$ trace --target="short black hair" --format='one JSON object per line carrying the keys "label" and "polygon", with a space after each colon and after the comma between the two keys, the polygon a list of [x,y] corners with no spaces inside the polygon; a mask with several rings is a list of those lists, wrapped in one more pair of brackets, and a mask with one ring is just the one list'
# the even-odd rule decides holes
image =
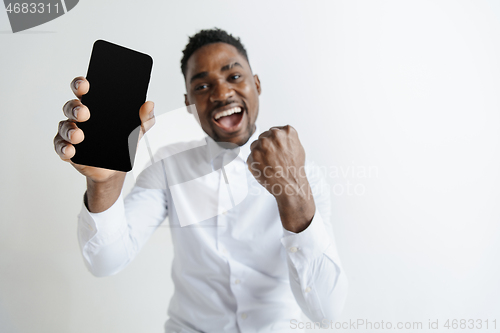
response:
{"label": "short black hair", "polygon": [[220,42],[228,44],[234,46],[242,56],[244,56],[249,64],[248,57],[246,50],[241,42],[239,37],[235,37],[223,30],[218,28],[214,28],[212,29],[202,30],[190,37],[188,43],[183,51],[183,56],[181,60],[181,69],[185,78],[187,69],[187,63],[191,55],[200,48],[206,45]]}

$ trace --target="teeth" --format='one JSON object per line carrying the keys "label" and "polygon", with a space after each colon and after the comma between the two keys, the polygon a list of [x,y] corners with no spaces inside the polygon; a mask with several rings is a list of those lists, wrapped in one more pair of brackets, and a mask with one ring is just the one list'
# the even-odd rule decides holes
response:
{"label": "teeth", "polygon": [[228,116],[232,114],[241,112],[241,108],[239,107],[234,107],[234,108],[224,111],[218,112],[215,116],[215,118],[216,120],[224,116]]}

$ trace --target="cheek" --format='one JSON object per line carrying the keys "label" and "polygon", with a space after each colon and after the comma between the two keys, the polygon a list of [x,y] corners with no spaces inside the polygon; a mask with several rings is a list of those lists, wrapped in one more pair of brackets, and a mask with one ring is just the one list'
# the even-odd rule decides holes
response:
{"label": "cheek", "polygon": [[249,108],[252,113],[257,113],[258,103],[259,105],[258,100],[259,96],[257,91],[256,88],[248,85],[243,89],[241,91],[242,94],[245,98]]}
{"label": "cheek", "polygon": [[203,119],[206,118],[207,108],[206,98],[205,98],[201,96],[193,96],[190,100],[191,102],[195,104],[197,113],[200,118],[200,119],[203,123]]}

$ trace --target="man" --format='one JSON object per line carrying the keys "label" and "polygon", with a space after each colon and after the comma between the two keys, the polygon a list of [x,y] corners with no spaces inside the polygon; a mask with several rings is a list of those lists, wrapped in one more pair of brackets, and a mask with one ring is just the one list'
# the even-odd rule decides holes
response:
{"label": "man", "polygon": [[[162,158],[142,172],[130,194],[123,200],[121,192],[126,173],[74,164],[70,160],[85,135],[76,124],[89,119],[91,111],[78,100],[89,90],[89,82],[82,77],[75,78],[70,85],[78,99],[67,102],[62,109],[69,120],[61,122],[54,143],[56,152],[87,178],[87,190],[79,218],[78,235],[86,265],[95,276],[116,274],[132,260],[157,227],[168,215],[175,252],[172,271],[175,289],[168,312],[170,318],[165,325],[166,332],[238,332],[297,331],[301,310],[313,321],[326,325],[338,317],[346,297],[347,282],[337,255],[329,222],[330,200],[327,190],[314,191],[323,181],[310,163],[305,161],[305,153],[295,129],[290,126],[274,127],[260,134],[255,124],[259,110],[260,80],[252,72],[245,49],[239,39],[219,29],[201,31],[189,39],[181,63],[186,85],[185,105],[195,105],[199,123],[208,137],[200,142],[180,143],[165,147],[168,157]],[[140,132],[145,133],[154,123],[153,102],[146,102],[139,111],[142,123]],[[175,174],[190,173],[201,165],[212,168],[194,180],[175,181]],[[202,210],[215,209],[216,213],[201,221],[199,216],[189,223],[182,223]],[[189,159],[167,159],[189,150]]]}

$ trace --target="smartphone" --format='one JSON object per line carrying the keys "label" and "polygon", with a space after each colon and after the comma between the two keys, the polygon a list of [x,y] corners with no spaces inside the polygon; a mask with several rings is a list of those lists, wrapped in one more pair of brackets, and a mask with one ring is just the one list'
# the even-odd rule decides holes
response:
{"label": "smartphone", "polygon": [[76,124],[84,133],[84,140],[80,143],[75,145],[76,153],[72,159],[73,163],[127,172],[133,167],[141,123],[139,115],[140,108],[145,102],[153,64],[153,60],[149,55],[102,40],[97,40],[93,46],[86,78],[90,84],[89,92],[82,96],[81,102],[90,109],[90,119]]}

